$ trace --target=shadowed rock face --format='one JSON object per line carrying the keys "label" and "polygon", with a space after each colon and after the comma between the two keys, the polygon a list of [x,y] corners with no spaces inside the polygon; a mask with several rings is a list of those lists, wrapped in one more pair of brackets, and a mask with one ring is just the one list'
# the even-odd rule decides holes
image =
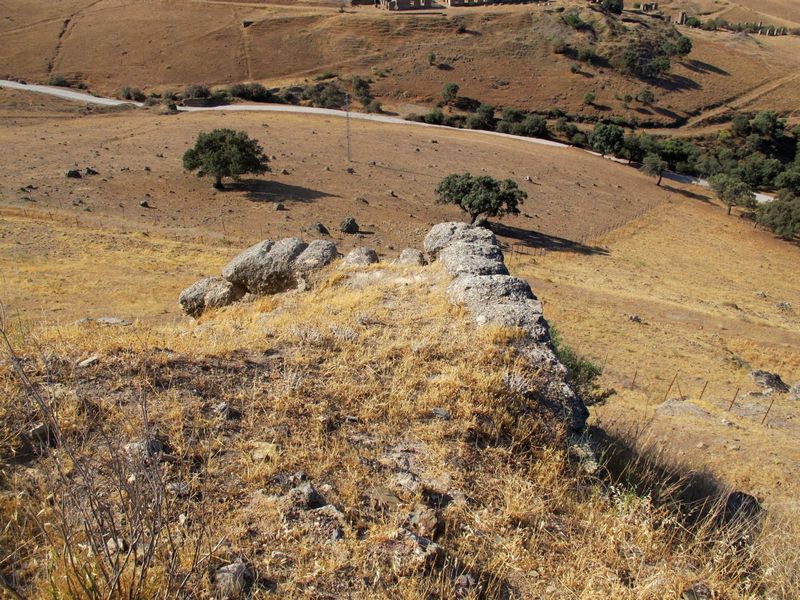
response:
{"label": "shadowed rock face", "polygon": [[[424,246],[428,256],[439,261],[446,272],[455,277],[448,287],[447,295],[450,302],[468,309],[477,326],[490,325],[519,328],[524,332],[524,337],[512,344],[530,368],[530,381],[524,381],[516,387],[526,390],[525,395],[565,425],[574,444],[584,428],[588,414],[586,406],[569,385],[570,374],[556,356],[549,343],[548,325],[542,314],[542,306],[526,281],[509,275],[498,241],[492,233],[484,228],[460,223],[442,223],[433,227],[425,239]],[[588,449],[585,456],[593,456]]]}

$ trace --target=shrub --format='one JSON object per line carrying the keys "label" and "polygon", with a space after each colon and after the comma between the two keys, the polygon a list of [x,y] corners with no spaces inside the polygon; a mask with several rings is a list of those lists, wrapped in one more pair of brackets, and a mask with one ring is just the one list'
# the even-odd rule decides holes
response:
{"label": "shrub", "polygon": [[577,74],[581,72],[581,68],[580,67],[577,63],[573,63],[572,65],[571,63],[570,69],[573,74]]}
{"label": "shrub", "polygon": [[436,64],[436,60],[437,58],[435,53],[434,52],[430,52],[427,57],[428,63],[428,64],[432,66]]}
{"label": "shrub", "polygon": [[774,200],[759,206],[757,221],[774,232],[777,235],[787,240],[791,240],[800,234],[800,197],[790,193],[782,193]]}
{"label": "shrub", "polygon": [[576,146],[581,147],[586,147],[589,143],[588,138],[585,133],[580,132],[576,132],[571,138],[571,143]]}
{"label": "shrub", "polygon": [[137,102],[144,102],[146,98],[145,94],[138,88],[133,88],[128,86],[124,86],[121,90],[120,95],[122,99],[131,100]]}
{"label": "shrub", "polygon": [[459,84],[452,83],[448,83],[444,85],[442,93],[442,98],[445,104],[448,104],[454,101],[457,97],[460,90]]}
{"label": "shrub", "polygon": [[422,117],[422,122],[430,124],[440,125],[444,124],[445,119],[444,114],[441,110],[437,108],[431,111]]}
{"label": "shrub", "polygon": [[366,112],[371,113],[383,113],[381,102],[373,99],[365,105]]}
{"label": "shrub", "polygon": [[339,75],[335,72],[330,71],[326,71],[314,77],[316,81],[323,81],[327,80],[332,79],[338,76]]}
{"label": "shrub", "polygon": [[52,74],[49,78],[46,85],[61,87],[71,87],[70,82],[63,76],[59,74]]}
{"label": "shrub", "polygon": [[230,86],[227,91],[230,96],[246,100],[257,102],[267,102],[274,101],[278,99],[261,84],[257,83],[249,83],[243,84],[239,83]]}
{"label": "shrub", "polygon": [[646,105],[652,104],[655,100],[655,96],[653,92],[649,89],[645,89],[638,93],[636,99],[640,102]]}
{"label": "shrub", "polygon": [[604,11],[616,14],[621,14],[624,8],[624,4],[623,0],[602,0],[601,5]]}
{"label": "shrub", "polygon": [[571,383],[574,389],[587,405],[592,405],[591,398],[595,396],[596,380],[602,375],[602,368],[589,359],[580,355],[571,347],[564,342],[559,331],[555,326],[550,326],[550,342],[554,352],[563,365],[568,368],[572,376]]}
{"label": "shrub", "polygon": [[529,137],[535,137],[542,138],[547,137],[549,133],[546,119],[539,115],[529,115],[520,123],[513,124],[511,127],[511,134]]}
{"label": "shrub", "polygon": [[185,99],[201,99],[210,98],[212,94],[210,90],[206,85],[200,84],[193,84],[186,87],[181,95]]}
{"label": "shrub", "polygon": [[565,24],[566,24],[574,29],[577,29],[585,25],[585,24],[576,10],[570,10],[562,15],[562,18]]}
{"label": "shrub", "polygon": [[584,95],[583,100],[584,104],[589,105],[593,105],[596,99],[596,94],[593,92],[588,92]]}
{"label": "shrub", "polygon": [[300,97],[304,100],[310,102],[313,106],[332,109],[340,109],[346,104],[346,94],[335,83],[329,82],[325,82],[307,86]]}

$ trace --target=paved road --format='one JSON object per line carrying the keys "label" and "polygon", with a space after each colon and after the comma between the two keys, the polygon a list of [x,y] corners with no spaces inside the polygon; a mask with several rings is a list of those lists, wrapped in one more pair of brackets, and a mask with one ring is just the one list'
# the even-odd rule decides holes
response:
{"label": "paved road", "polygon": [[[343,118],[348,114],[343,111],[338,110],[277,104],[234,104],[209,107],[177,107],[180,112],[203,112],[214,111],[237,112],[268,112],[321,115]],[[12,89],[45,94],[68,100],[104,106],[118,106],[127,104],[142,107],[143,103],[100,97],[66,88],[22,83],[0,79],[0,88]],[[442,129],[452,129],[445,126],[409,121],[400,118],[377,114],[350,112],[349,117],[353,119],[375,122]],[[573,148],[570,145],[555,141],[480,130],[462,130],[470,134],[497,136],[540,145],[563,148]],[[708,181],[690,176],[666,171],[663,178],[673,181],[705,187],[710,187]],[[773,200],[771,195],[756,193],[756,200],[761,203]],[[607,156],[604,158],[625,164],[625,160]],[[592,154],[600,156],[597,152],[587,151]]]}

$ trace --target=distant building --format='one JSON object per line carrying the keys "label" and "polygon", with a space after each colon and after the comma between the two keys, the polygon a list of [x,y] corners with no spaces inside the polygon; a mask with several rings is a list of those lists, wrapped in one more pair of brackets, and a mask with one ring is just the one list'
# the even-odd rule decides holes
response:
{"label": "distant building", "polygon": [[432,0],[376,0],[376,6],[379,5],[384,8],[390,10],[403,10],[424,9],[428,9],[432,7]]}

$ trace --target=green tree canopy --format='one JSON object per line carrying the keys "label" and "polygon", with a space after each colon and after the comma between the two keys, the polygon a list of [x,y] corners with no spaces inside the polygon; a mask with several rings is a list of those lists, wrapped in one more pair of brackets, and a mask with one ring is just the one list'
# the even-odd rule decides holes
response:
{"label": "green tree canopy", "polygon": [[731,210],[733,206],[755,207],[755,196],[749,186],[739,178],[724,173],[720,173],[711,177],[709,183],[721,201],[727,205],[727,214],[731,214]]}
{"label": "green tree canopy", "polygon": [[785,239],[790,240],[800,234],[800,197],[790,193],[781,193],[776,200],[764,204],[759,207],[758,222],[772,230],[777,235]]}
{"label": "green tree canopy", "polygon": [[650,153],[645,156],[642,165],[642,170],[644,173],[653,177],[657,177],[657,185],[660,186],[664,172],[667,168],[667,163],[658,154]]}
{"label": "green tree canopy", "polygon": [[604,156],[607,154],[618,155],[623,149],[625,140],[625,136],[623,128],[617,125],[604,123],[598,123],[589,136],[589,143],[595,151],[599,152]]}
{"label": "green tree canopy", "polygon": [[473,224],[482,216],[492,217],[519,213],[518,205],[522,203],[527,197],[526,193],[518,188],[517,183],[510,179],[498,180],[488,176],[472,176],[469,172],[461,174],[455,173],[447,176],[439,184],[436,189],[438,203],[455,204],[470,215]]}
{"label": "green tree canopy", "polygon": [[459,84],[452,83],[448,83],[444,85],[442,95],[443,101],[448,104],[454,101],[457,97],[460,90]]}
{"label": "green tree canopy", "polygon": [[268,170],[268,160],[258,142],[248,137],[245,132],[228,129],[216,129],[210,132],[200,132],[194,147],[186,151],[183,157],[183,166],[186,171],[197,171],[198,177],[209,176],[215,177],[214,188],[223,189],[222,177],[230,177],[235,180],[245,173],[262,174]]}

